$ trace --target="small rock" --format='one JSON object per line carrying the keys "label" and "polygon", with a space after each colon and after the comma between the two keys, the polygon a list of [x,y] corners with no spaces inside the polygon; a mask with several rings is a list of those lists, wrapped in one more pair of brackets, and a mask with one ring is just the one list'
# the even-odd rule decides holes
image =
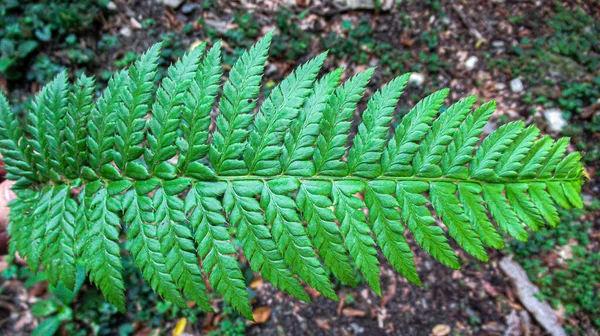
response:
{"label": "small rock", "polygon": [[478,58],[476,56],[472,56],[468,58],[465,63],[465,66],[467,70],[472,70],[476,66],[478,62]]}
{"label": "small rock", "polygon": [[362,327],[356,323],[351,323],[350,326],[353,330],[354,334],[360,334],[364,332],[365,331],[364,327]]}
{"label": "small rock", "polygon": [[484,125],[483,130],[484,134],[487,135],[491,134],[493,132],[497,129],[497,125],[494,121],[490,121]]}
{"label": "small rock", "polygon": [[134,18],[130,18],[130,22],[132,27],[133,28],[137,30],[137,29],[141,29],[142,27],[142,25]]}
{"label": "small rock", "polygon": [[177,8],[185,1],[183,0],[158,0],[158,2],[163,4],[166,6],[173,8]]}
{"label": "small rock", "polygon": [[409,78],[408,83],[418,87],[421,87],[423,84],[425,80],[425,78],[423,74],[419,73],[412,73]]}
{"label": "small rock", "polygon": [[216,20],[206,19],[204,22],[206,25],[214,29],[220,33],[224,34],[225,33],[228,31],[227,25],[225,22]]}
{"label": "small rock", "polygon": [[555,132],[559,132],[563,130],[563,128],[567,125],[567,121],[564,119],[563,114],[561,110],[556,108],[552,108],[544,111],[543,114],[548,123],[549,129]]}
{"label": "small rock", "polygon": [[505,44],[504,41],[498,40],[492,42],[492,46],[496,48],[503,48]]}
{"label": "small rock", "polygon": [[111,11],[116,11],[118,9],[115,3],[111,1],[110,0],[106,6],[107,9]]}
{"label": "small rock", "polygon": [[510,81],[510,87],[513,92],[518,93],[523,91],[524,90],[524,86],[522,81],[520,78],[516,78]]}
{"label": "small rock", "polygon": [[182,13],[186,14],[190,14],[196,10],[200,6],[197,4],[184,4],[181,9]]}
{"label": "small rock", "polygon": [[375,1],[373,0],[346,0],[346,5],[351,9],[374,9],[375,7]]}
{"label": "small rock", "polygon": [[130,37],[132,35],[132,31],[130,27],[128,26],[124,26],[126,27],[122,27],[119,31],[119,35],[120,34],[125,37]]}
{"label": "small rock", "polygon": [[503,83],[496,83],[495,85],[495,89],[498,91],[502,91],[506,89],[506,85]]}

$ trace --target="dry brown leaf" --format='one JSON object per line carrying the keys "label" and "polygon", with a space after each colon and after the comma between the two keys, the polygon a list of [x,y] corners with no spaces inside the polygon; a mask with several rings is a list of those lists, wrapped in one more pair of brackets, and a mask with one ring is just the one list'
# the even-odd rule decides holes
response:
{"label": "dry brown leaf", "polygon": [[271,309],[268,307],[266,307],[262,306],[264,307],[259,307],[252,312],[252,315],[254,319],[254,323],[259,324],[265,323],[265,322],[269,320],[271,313]]}
{"label": "dry brown leaf", "polygon": [[345,308],[342,310],[342,314],[347,317],[362,317],[366,316],[366,312],[357,309],[349,308]]}
{"label": "dry brown leaf", "polygon": [[437,324],[432,330],[432,335],[435,336],[444,336],[448,335],[451,331],[451,330],[450,326],[443,324]]}
{"label": "dry brown leaf", "polygon": [[263,284],[263,279],[261,278],[256,278],[252,280],[249,286],[251,287],[249,288],[255,289],[260,288]]}
{"label": "dry brown leaf", "polygon": [[325,319],[316,318],[315,321],[318,327],[324,330],[328,330],[331,328],[327,320]]}

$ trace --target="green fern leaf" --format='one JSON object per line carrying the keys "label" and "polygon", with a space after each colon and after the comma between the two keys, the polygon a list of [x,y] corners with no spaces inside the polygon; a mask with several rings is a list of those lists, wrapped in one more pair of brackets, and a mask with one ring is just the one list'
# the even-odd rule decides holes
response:
{"label": "green fern leaf", "polygon": [[281,178],[269,181],[263,189],[261,197],[261,206],[265,212],[267,222],[272,223],[271,231],[274,240],[287,265],[303,280],[329,298],[338,299],[317,256],[297,213],[297,209],[293,200],[287,195],[298,189],[299,181],[295,178]]}
{"label": "green fern leaf", "polygon": [[314,155],[314,160],[316,169],[315,173],[319,174],[337,176],[343,176],[347,174],[347,163],[340,160],[346,152],[346,145],[351,124],[351,120],[358,101],[360,100],[373,73],[374,69],[369,69],[354,76],[341,86],[336,89],[335,93],[330,99],[323,113],[323,118],[320,125],[321,131],[317,139]]}
{"label": "green fern leaf", "polygon": [[77,203],[73,199],[69,197],[70,189],[65,185],[61,185],[53,188],[53,194],[50,201],[48,221],[46,225],[41,251],[42,263],[47,273],[48,281],[55,286],[61,281],[68,289],[73,290],[75,285],[76,264],[75,259],[75,216],[77,208]]}
{"label": "green fern leaf", "polygon": [[[497,228],[523,241],[528,238],[526,227],[536,231],[546,223],[555,227],[560,221],[555,204],[567,209],[584,207],[580,190],[585,176],[580,153],[567,153],[569,138],[554,140],[521,121],[507,123],[481,140],[482,130],[496,108],[493,101],[472,110],[476,97],[467,97],[440,113],[449,90],[439,90],[416,104],[391,132],[394,110],[410,75],[399,76],[377,91],[368,101],[355,137],[348,142],[356,108],[375,69],[361,72],[340,85],[341,68],[316,79],[327,54],[321,54],[300,67],[273,89],[255,114],[261,82],[273,33],[269,33],[236,61],[221,91],[221,46],[218,42],[204,54],[205,43],[190,51],[167,69],[166,76],[157,88],[156,80],[161,46],[155,44],[128,69],[116,73],[95,103],[93,78],[81,75],[71,89],[64,71],[40,91],[29,108],[23,129],[4,96],[0,94],[0,152],[18,198],[10,202],[10,253],[22,255],[35,273],[43,265],[51,284],[75,288],[76,264],[81,263],[90,279],[121,312],[126,308],[120,244],[124,239],[136,265],[156,293],[183,309],[189,298],[205,310],[211,310],[205,275],[212,288],[245,317],[252,320],[252,308],[245,278],[235,256],[242,253],[252,269],[276,287],[304,301],[309,301],[303,282],[332,299],[338,298],[330,276],[354,287],[357,283],[355,265],[376,294],[381,294],[377,245],[393,267],[411,282],[420,286],[417,264],[405,235],[412,235],[417,244],[442,263],[458,270],[461,262],[448,243],[449,235],[468,253],[481,260],[487,260],[486,247],[501,248],[505,245]],[[214,131],[210,131],[213,106],[218,105]],[[242,243],[238,253],[232,240]]]}
{"label": "green fern leaf", "polygon": [[225,226],[226,218],[222,215],[223,207],[218,197],[223,196],[228,184],[221,182],[209,183],[201,182],[193,185],[185,201],[185,212],[190,213],[190,223],[195,231],[194,238],[199,247],[199,253],[204,271],[209,277],[210,284],[237,310],[248,319],[252,319],[252,314],[244,277],[237,262],[233,256],[237,254],[234,245],[230,242],[231,238]]}
{"label": "green fern leaf", "polygon": [[314,164],[310,159],[314,151],[313,146],[319,133],[319,125],[323,117],[323,112],[336,87],[338,86],[343,69],[338,69],[326,75],[314,85],[313,89],[303,106],[296,119],[290,127],[290,131],[285,134],[284,142],[285,146],[282,151],[281,158],[282,173],[294,176],[310,176],[315,174],[315,168]]}
{"label": "green fern leaf", "polygon": [[244,154],[244,160],[247,165],[249,174],[270,176],[279,173],[281,169],[279,159],[282,149],[283,133],[288,129],[293,119],[297,116],[299,109],[310,92],[313,83],[324,61],[326,54],[321,55],[301,66],[274,88],[270,95],[265,101],[256,115],[254,120],[253,129],[249,136],[249,143]]}
{"label": "green fern leaf", "polygon": [[449,245],[442,229],[438,226],[432,225],[436,222],[427,206],[428,200],[421,194],[429,190],[429,186],[427,183],[418,181],[405,181],[397,184],[396,194],[402,213],[402,218],[405,223],[414,236],[416,241],[420,245],[434,257],[447,266],[455,269],[459,269],[459,264],[458,259]]}
{"label": "green fern leaf", "polygon": [[207,155],[209,148],[208,144],[209,134],[209,128],[211,120],[210,114],[215,100],[219,90],[219,84],[222,72],[221,59],[221,45],[218,41],[209,51],[198,68],[195,79],[191,84],[186,94],[182,119],[183,123],[181,125],[182,137],[179,143],[180,155],[178,162],[178,166],[184,175],[200,179],[206,176],[214,175],[215,174],[204,165],[196,161],[203,158]]}
{"label": "green fern leaf", "polygon": [[350,254],[369,285],[378,295],[381,295],[377,254],[375,247],[375,243],[371,235],[371,230],[369,226],[366,222],[366,216],[362,210],[365,206],[364,202],[353,195],[362,192],[365,187],[363,183],[359,181],[335,181],[332,186],[332,194],[336,217],[340,224],[340,230],[344,239],[344,243],[348,249]]}
{"label": "green fern leaf", "polygon": [[277,248],[269,231],[265,225],[265,219],[261,212],[260,206],[254,197],[262,191],[263,183],[256,181],[240,181],[229,184],[224,195],[223,204],[229,216],[229,222],[238,229],[237,237],[242,241],[244,254],[248,260],[252,269],[256,272],[260,272],[264,278],[275,286],[301,300],[310,302],[310,298],[304,291],[299,281],[286,266],[283,258]]}
{"label": "green fern leaf", "polygon": [[67,164],[65,175],[71,178],[75,178],[80,175],[82,167],[87,160],[87,150],[86,146],[87,132],[86,128],[90,113],[93,107],[94,79],[86,76],[83,73],[77,80],[72,90],[68,96],[68,104],[65,116],[65,123],[64,127],[61,131],[63,141],[61,145],[62,150],[65,155],[65,160]]}
{"label": "green fern leaf", "polygon": [[446,89],[438,91],[422,100],[404,117],[396,129],[394,138],[390,140],[384,150],[382,161],[382,170],[385,176],[411,176],[413,169],[411,162],[415,154],[419,149],[418,143],[422,140],[429,128],[435,117],[438,113],[443,101],[450,91]]}
{"label": "green fern leaf", "polygon": [[246,173],[248,168],[244,162],[237,158],[244,152],[248,132],[247,128],[252,122],[253,117],[250,113],[256,105],[256,99],[260,89],[260,85],[269,47],[274,33],[270,32],[250,49],[243,53],[233,66],[229,74],[229,80],[223,85],[223,93],[218,106],[220,112],[216,120],[216,130],[213,134],[213,139],[210,150],[210,161],[217,174],[229,175],[242,174]]}
{"label": "green fern leaf", "polygon": [[308,224],[308,232],[325,264],[337,278],[354,287],[356,286],[355,275],[349,260],[347,252],[344,246],[339,227],[335,222],[336,218],[332,210],[333,203],[329,197],[331,193],[331,184],[325,181],[304,181],[300,186],[296,198],[296,202],[305,220]]}
{"label": "green fern leaf", "polygon": [[397,210],[400,206],[396,198],[393,197],[396,187],[395,183],[391,181],[373,181],[367,185],[365,195],[365,202],[369,210],[369,220],[372,224],[373,228],[378,244],[384,255],[390,262],[394,268],[410,281],[417,285],[421,285],[413,258],[414,257],[404,236],[404,228],[401,223],[401,218],[400,214]]}
{"label": "green fern leaf", "polygon": [[379,91],[374,94],[367,104],[367,108],[362,115],[363,120],[353,141],[353,145],[350,150],[348,156],[348,160],[349,174],[365,177],[374,177],[381,174],[380,162],[386,137],[395,107],[408,81],[410,74],[406,74],[395,79],[386,85]]}

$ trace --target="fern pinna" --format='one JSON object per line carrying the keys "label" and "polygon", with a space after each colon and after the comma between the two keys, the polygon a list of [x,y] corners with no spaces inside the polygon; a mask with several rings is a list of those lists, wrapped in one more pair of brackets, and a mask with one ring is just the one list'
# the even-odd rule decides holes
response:
{"label": "fern pinna", "polygon": [[[211,287],[244,316],[252,318],[245,279],[235,256],[243,254],[252,269],[279,289],[308,302],[303,282],[330,298],[337,299],[330,276],[356,286],[356,267],[376,294],[381,294],[377,250],[410,282],[420,284],[411,248],[406,238],[407,231],[421,247],[446,266],[457,269],[461,266],[446,234],[477,259],[487,260],[486,247],[503,248],[502,231],[520,240],[528,239],[525,227],[535,230],[547,223],[554,227],[559,221],[555,203],[565,208],[582,207],[580,191],[584,176],[579,153],[566,154],[569,139],[554,140],[520,121],[507,123],[480,141],[483,128],[495,109],[494,101],[475,108],[475,97],[468,97],[441,111],[449,90],[440,90],[423,99],[402,118],[395,129],[390,128],[396,106],[410,76],[404,75],[394,79],[370,97],[354,138],[349,137],[355,110],[374,71],[366,70],[341,83],[342,68],[317,78],[326,56],[322,54],[299,67],[275,88],[254,113],[272,36],[270,32],[237,60],[223,86],[220,43],[207,50],[203,43],[170,67],[157,89],[155,83],[161,45],[154,45],[126,71],[116,72],[99,98],[93,103],[94,79],[83,75],[71,86],[62,72],[36,96],[24,121],[17,120],[3,95],[0,99],[0,128],[3,159],[18,198],[11,203],[10,246],[36,270],[43,265],[51,283],[73,288],[77,259],[81,259],[89,278],[118,309],[125,310],[120,241],[123,236],[141,274],[158,294],[181,307],[191,300],[210,311],[205,276]],[[219,112],[214,119],[210,113],[216,104]],[[242,247],[234,246],[232,232]]]}

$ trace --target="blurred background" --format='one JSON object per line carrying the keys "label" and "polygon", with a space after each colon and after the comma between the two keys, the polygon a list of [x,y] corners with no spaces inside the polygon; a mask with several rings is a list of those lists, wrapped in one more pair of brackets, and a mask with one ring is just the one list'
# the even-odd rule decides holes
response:
{"label": "blurred background", "polygon": [[[215,313],[204,313],[194,305],[184,310],[162,301],[142,279],[125,248],[123,254],[128,304],[126,314],[118,313],[87,280],[81,268],[76,292],[48,286],[43,272],[34,276],[19,258],[0,257],[0,335],[244,335],[380,335],[542,335],[549,332],[516,287],[530,281],[540,289],[536,297],[547,302],[555,319],[570,335],[600,335],[600,196],[600,1],[484,0],[457,1],[427,0],[154,0],[46,1],[4,0],[0,2],[0,86],[19,114],[26,109],[32,94],[65,68],[73,79],[81,72],[96,76],[98,93],[115,70],[126,67],[151,45],[162,40],[161,77],[167,66],[200,41],[211,43],[222,38],[224,70],[228,71],[242,51],[271,29],[276,32],[264,78],[265,94],[299,64],[329,49],[324,71],[345,66],[344,79],[369,67],[377,67],[366,96],[395,76],[412,71],[411,81],[396,110],[396,123],[421,97],[446,86],[452,90],[447,104],[474,93],[480,102],[495,99],[499,106],[485,130],[487,134],[506,122],[521,119],[555,137],[570,136],[573,150],[583,151],[589,181],[584,187],[585,210],[561,212],[562,222],[556,229],[544,228],[530,235],[529,243],[520,243],[506,237],[506,251],[490,251],[490,261],[484,264],[456,249],[463,265],[461,272],[450,270],[428,256],[422,249],[413,248],[423,286],[418,288],[396,274],[386,262],[381,265],[383,296],[378,298],[363,282],[356,289],[338,285],[339,302],[331,301],[308,289],[314,302],[308,305],[281,293],[252,273],[244,259],[240,261],[248,279],[256,323],[247,322],[215,296],[213,302]],[[0,184],[0,232],[7,226],[6,183]],[[526,276],[504,270],[511,257]]]}

